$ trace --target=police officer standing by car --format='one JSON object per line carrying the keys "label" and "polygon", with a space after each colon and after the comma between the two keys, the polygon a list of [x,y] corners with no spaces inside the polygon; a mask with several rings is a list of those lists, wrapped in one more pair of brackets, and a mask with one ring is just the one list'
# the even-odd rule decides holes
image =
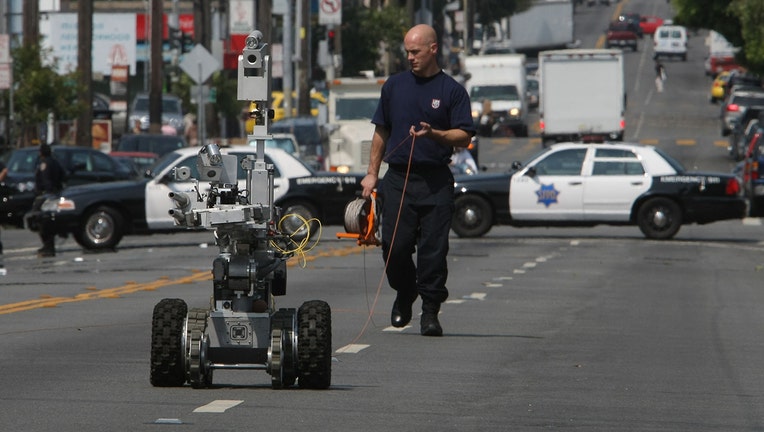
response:
{"label": "police officer standing by car", "polygon": [[[44,201],[52,196],[58,196],[61,192],[63,188],[65,180],[65,170],[58,160],[52,155],[52,151],[50,145],[42,143],[39,149],[39,158],[35,173],[35,199],[33,205],[33,211],[40,211],[42,205]],[[42,248],[38,249],[38,257],[51,257],[55,256],[55,233],[49,220],[44,219],[39,221],[39,233],[42,243]]]}

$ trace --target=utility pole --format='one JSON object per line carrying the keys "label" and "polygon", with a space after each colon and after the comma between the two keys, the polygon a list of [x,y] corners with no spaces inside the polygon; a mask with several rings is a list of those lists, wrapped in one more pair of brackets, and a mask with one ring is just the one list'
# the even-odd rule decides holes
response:
{"label": "utility pole", "polygon": [[294,27],[293,10],[294,0],[287,0],[287,5],[286,12],[283,17],[283,41],[282,56],[283,74],[282,83],[283,97],[282,106],[284,109],[284,117],[288,118],[292,117],[292,104],[293,77],[294,79],[293,66],[294,49],[293,38],[294,34],[293,31]]}
{"label": "utility pole", "polygon": [[39,1],[25,1],[23,4],[23,44],[26,45],[39,42]]}
{"label": "utility pole", "polygon": [[309,67],[312,63],[310,52],[311,35],[310,4],[309,0],[298,0],[301,19],[296,26],[299,30],[299,35],[298,44],[300,54],[297,63],[297,69],[298,105],[298,114],[303,116],[310,115],[311,108],[310,87],[311,72]]}
{"label": "utility pole", "polygon": [[208,51],[211,47],[211,19],[212,11],[210,0],[193,0],[194,30],[195,42],[203,45]]}
{"label": "utility pole", "polygon": [[163,62],[162,54],[163,22],[163,0],[151,0],[150,27],[150,78],[149,101],[149,131],[152,133],[161,133],[162,104]]}
{"label": "utility pole", "polygon": [[79,0],[78,5],[78,68],[80,73],[78,91],[78,99],[80,104],[84,105],[83,110],[78,119],[75,135],[75,142],[77,146],[92,147],[92,123],[93,119],[92,96],[92,37],[93,27],[92,23],[93,11],[93,4],[92,0]]}

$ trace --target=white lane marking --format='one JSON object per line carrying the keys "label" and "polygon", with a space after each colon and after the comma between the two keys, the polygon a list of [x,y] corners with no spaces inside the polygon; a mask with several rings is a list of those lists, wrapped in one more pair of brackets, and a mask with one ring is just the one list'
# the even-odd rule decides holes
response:
{"label": "white lane marking", "polygon": [[461,299],[449,299],[448,301],[447,299],[445,303],[450,304],[461,304],[465,302],[465,300]]}
{"label": "white lane marking", "polygon": [[154,421],[154,424],[183,424],[183,423],[180,419],[170,418],[159,418]]}
{"label": "white lane marking", "polygon": [[488,282],[483,282],[483,286],[490,288],[502,287],[504,285],[500,283]]}
{"label": "white lane marking", "polygon": [[747,217],[742,219],[744,220],[742,221],[743,225],[754,226],[758,226],[762,225],[761,218],[755,218]]}
{"label": "white lane marking", "polygon": [[463,297],[464,299],[475,300],[485,300],[485,297],[488,295],[485,293],[473,293],[471,294]]}
{"label": "white lane marking", "polygon": [[523,264],[524,269],[525,268],[535,268],[537,264],[536,262],[527,262]]}
{"label": "white lane marking", "polygon": [[216,400],[205,405],[197,408],[192,412],[199,413],[223,413],[227,410],[240,404],[243,403],[243,400]]}
{"label": "white lane marking", "polygon": [[369,347],[371,345],[365,344],[350,344],[336,350],[336,353],[357,353]]}
{"label": "white lane marking", "polygon": [[495,281],[505,281],[514,279],[510,276],[501,276],[503,277],[498,277],[492,279]]}

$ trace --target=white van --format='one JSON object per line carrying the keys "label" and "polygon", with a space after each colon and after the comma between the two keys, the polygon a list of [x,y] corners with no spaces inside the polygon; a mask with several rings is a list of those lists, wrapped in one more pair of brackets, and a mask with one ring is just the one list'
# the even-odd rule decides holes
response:
{"label": "white van", "polygon": [[662,56],[669,57],[680,57],[685,62],[687,58],[687,32],[685,27],[677,25],[662,25],[657,28],[654,34],[654,58],[657,59]]}

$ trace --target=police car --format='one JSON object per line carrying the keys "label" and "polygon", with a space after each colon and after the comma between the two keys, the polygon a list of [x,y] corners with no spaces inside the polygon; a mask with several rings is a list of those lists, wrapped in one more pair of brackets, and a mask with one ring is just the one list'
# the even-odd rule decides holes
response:
{"label": "police car", "polygon": [[488,232],[493,225],[504,224],[515,226],[592,226],[600,224],[615,225],[637,225],[645,236],[652,239],[670,239],[676,235],[682,224],[703,224],[722,220],[743,218],[748,208],[738,178],[730,173],[688,173],[680,163],[657,147],[623,143],[561,143],[550,147],[534,157],[526,164],[515,163],[510,173],[457,176],[455,184],[456,208],[452,228],[459,237],[479,237]]}
{"label": "police car", "polygon": [[[115,248],[124,235],[168,232],[186,229],[176,226],[169,210],[175,207],[169,196],[170,192],[184,192],[194,190],[195,183],[193,179],[198,178],[197,155],[200,148],[182,148],[167,154],[148,170],[144,179],[84,185],[66,188],[59,198],[49,200],[44,203],[40,212],[32,212],[27,217],[27,227],[37,231],[40,220],[51,220],[58,235],[72,235],[83,248],[93,250]],[[362,175],[315,172],[294,156],[278,148],[265,148],[265,162],[274,166],[274,204],[282,209],[282,215],[292,215],[282,220],[281,229],[287,233],[296,233],[297,237],[315,234],[319,225],[314,222],[308,235],[304,221],[316,218],[323,224],[343,224],[345,204],[356,198],[361,189]],[[248,155],[256,155],[256,147],[248,146],[221,148],[221,153],[236,155],[240,161]],[[175,167],[187,167],[191,173],[191,179],[184,181],[177,180],[173,174]],[[238,166],[239,191],[246,190],[246,178],[244,170]],[[199,188],[202,195],[209,190],[209,183],[199,182]]]}

